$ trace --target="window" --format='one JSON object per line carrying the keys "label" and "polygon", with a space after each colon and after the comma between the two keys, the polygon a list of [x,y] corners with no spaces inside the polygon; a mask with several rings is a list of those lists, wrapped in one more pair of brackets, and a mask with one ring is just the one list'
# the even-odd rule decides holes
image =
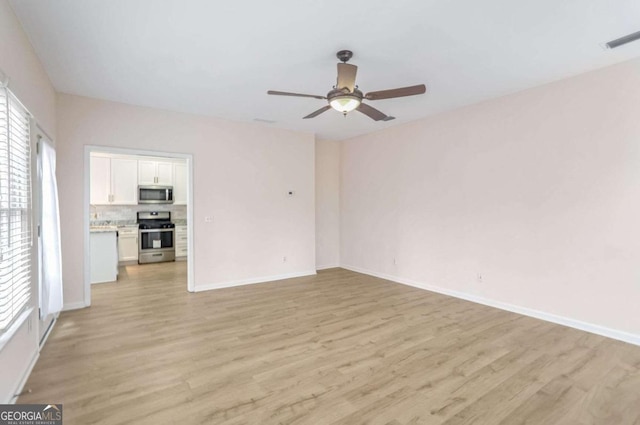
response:
{"label": "window", "polygon": [[30,117],[28,112],[12,94],[5,88],[0,87],[0,332],[6,330],[16,317],[22,312],[29,301],[31,290],[32,239],[31,234],[31,165],[30,142]]}

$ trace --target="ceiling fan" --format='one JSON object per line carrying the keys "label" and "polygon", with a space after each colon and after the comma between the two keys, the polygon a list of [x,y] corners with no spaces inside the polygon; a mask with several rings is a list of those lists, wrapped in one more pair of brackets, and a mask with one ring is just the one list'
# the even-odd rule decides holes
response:
{"label": "ceiling fan", "polygon": [[427,91],[424,84],[400,88],[370,92],[363,94],[355,83],[357,70],[357,66],[346,63],[351,59],[353,55],[352,51],[346,50],[342,50],[337,53],[338,58],[342,63],[337,63],[337,83],[332,90],[328,92],[326,96],[303,94],[269,90],[267,93],[270,95],[293,96],[298,97],[308,97],[323,100],[327,100],[329,104],[304,117],[304,119],[313,118],[332,108],[346,115],[349,112],[356,110],[366,115],[376,121],[389,121],[396,118],[392,116],[388,116],[382,112],[364,103],[363,100],[379,100],[423,94]]}

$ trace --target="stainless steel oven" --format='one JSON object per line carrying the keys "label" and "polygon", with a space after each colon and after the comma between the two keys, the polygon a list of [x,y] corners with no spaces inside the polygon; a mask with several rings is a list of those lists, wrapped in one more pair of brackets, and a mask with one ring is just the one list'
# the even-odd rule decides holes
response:
{"label": "stainless steel oven", "polygon": [[153,211],[137,212],[139,228],[138,262],[141,264],[169,261],[175,261],[175,226],[170,220],[170,212],[163,211],[157,212]]}

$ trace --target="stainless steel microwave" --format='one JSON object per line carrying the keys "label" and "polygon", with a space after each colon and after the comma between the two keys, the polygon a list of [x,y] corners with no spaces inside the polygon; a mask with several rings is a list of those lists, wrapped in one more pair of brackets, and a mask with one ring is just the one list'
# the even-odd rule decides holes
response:
{"label": "stainless steel microwave", "polygon": [[173,204],[173,186],[160,186],[152,185],[150,186],[138,186],[138,204]]}

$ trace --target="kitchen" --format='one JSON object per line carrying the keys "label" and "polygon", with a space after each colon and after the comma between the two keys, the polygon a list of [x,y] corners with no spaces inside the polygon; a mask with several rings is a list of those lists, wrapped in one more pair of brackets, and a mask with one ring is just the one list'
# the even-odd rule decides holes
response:
{"label": "kitchen", "polygon": [[187,208],[188,192],[188,167],[186,158],[139,155],[97,151],[91,151],[89,159],[90,171],[89,193],[90,259],[90,284],[117,282],[119,273],[139,267],[152,267],[153,263],[186,261],[188,254]]}

